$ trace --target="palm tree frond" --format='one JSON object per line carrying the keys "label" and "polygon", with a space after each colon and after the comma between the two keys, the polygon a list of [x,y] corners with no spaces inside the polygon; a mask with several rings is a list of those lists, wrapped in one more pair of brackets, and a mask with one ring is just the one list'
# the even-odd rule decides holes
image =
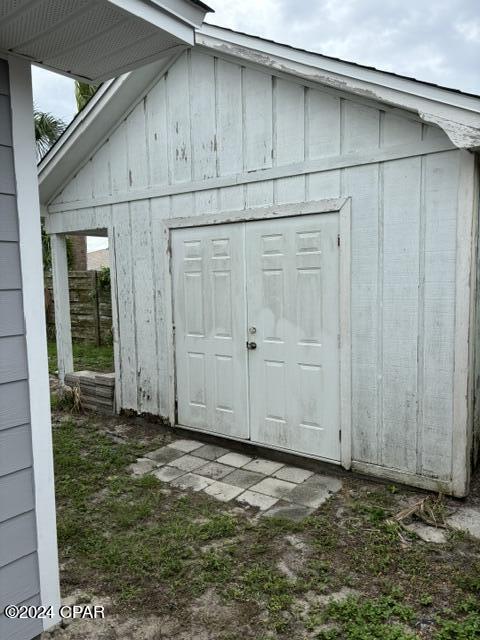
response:
{"label": "palm tree frond", "polygon": [[75,95],[77,106],[78,111],[81,111],[86,105],[96,92],[98,87],[96,85],[92,85],[78,81],[75,81]]}
{"label": "palm tree frond", "polygon": [[38,157],[40,160],[63,132],[66,126],[64,122],[60,119],[47,112],[42,112],[37,109],[34,109],[34,119],[35,139]]}

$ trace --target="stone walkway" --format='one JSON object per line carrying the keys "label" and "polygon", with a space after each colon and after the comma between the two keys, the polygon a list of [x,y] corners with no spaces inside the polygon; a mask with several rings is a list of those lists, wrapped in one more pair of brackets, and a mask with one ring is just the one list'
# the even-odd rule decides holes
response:
{"label": "stone walkway", "polygon": [[299,519],[306,517],[327,500],[332,493],[339,491],[342,485],[340,478],[317,474],[311,471],[262,458],[253,457],[231,451],[225,448],[188,439],[179,439],[169,444],[149,453],[130,466],[130,472],[139,476],[151,473],[160,480],[180,489],[201,491],[220,501],[227,502],[234,500],[242,504],[258,508],[263,515]]}

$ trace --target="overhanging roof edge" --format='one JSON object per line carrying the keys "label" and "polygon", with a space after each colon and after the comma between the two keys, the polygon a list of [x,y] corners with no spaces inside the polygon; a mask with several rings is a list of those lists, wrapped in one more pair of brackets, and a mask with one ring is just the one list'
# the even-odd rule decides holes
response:
{"label": "overhanging roof edge", "polygon": [[[277,70],[309,80],[319,85],[329,86],[328,74],[332,74],[330,85],[341,91],[358,95],[368,99],[416,112],[421,119],[430,124],[435,124],[444,130],[455,145],[461,148],[479,149],[480,143],[480,97],[473,96],[393,74],[366,67],[369,72],[375,74],[375,82],[356,77],[354,71],[360,65],[338,60],[344,67],[353,70],[350,77],[353,81],[338,85],[334,76],[341,73],[323,69],[325,74],[317,78],[310,72],[317,57],[317,64],[326,56],[291,48],[287,45],[263,41],[260,37],[237,34],[242,39],[234,38],[227,40],[225,33],[237,33],[224,28],[211,25],[205,25],[196,31],[196,43],[214,52],[222,52],[226,55],[267,67],[273,74]],[[47,177],[51,175],[54,165],[58,165],[59,160],[58,155],[63,156],[73,144],[73,137],[79,126],[84,126],[86,134],[98,110],[106,99],[100,95],[98,101],[79,123],[74,122],[72,130],[67,130],[60,140],[61,144],[53,148],[39,164],[39,174],[41,198],[44,204],[53,196],[52,190],[44,187]],[[427,87],[426,95],[403,91],[400,85],[390,87],[381,84],[380,79],[384,76],[391,76],[400,82],[404,81],[418,88]],[[303,61],[290,52],[294,51],[309,57]],[[262,41],[277,48],[273,52],[270,46],[260,48]],[[161,73],[166,71],[173,61],[171,58]],[[60,181],[56,181],[56,193],[61,188]],[[472,109],[471,100],[474,100],[476,109]],[[438,101],[438,93],[442,95],[442,100]],[[234,46],[224,48],[225,43]],[[448,96],[456,97],[448,102]],[[138,75],[141,70],[136,70],[134,75]],[[285,66],[286,61],[294,64]],[[364,86],[369,84],[373,91]],[[406,100],[401,100],[402,94]]]}

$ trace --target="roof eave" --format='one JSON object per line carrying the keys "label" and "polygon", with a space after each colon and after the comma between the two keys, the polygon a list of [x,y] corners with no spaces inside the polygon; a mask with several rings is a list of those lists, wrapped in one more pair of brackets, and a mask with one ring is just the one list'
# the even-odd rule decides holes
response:
{"label": "roof eave", "polygon": [[209,8],[198,0],[100,0],[78,3],[59,3],[54,0],[24,0],[19,3],[5,3],[0,24],[0,55],[15,56],[65,75],[95,84],[114,77],[166,55],[175,47],[194,46],[195,30],[200,26]]}
{"label": "roof eave", "polygon": [[196,44],[207,48],[221,55],[233,57],[251,64],[265,66],[276,72],[294,76],[344,92],[350,93],[394,107],[411,111],[430,124],[437,124],[458,148],[475,149],[480,146],[480,97],[441,87],[340,60],[305,51],[252,36],[238,33],[216,26],[204,24],[196,33]]}
{"label": "roof eave", "polygon": [[[445,132],[456,147],[480,151],[480,98],[468,95],[350,63],[303,51],[205,24],[196,34],[196,44],[219,55],[268,68],[274,72],[295,76],[316,84],[352,94],[415,113],[424,122],[438,126]],[[178,55],[172,53],[170,57],[112,81],[102,87],[89,104],[75,119],[57,143],[39,164],[40,195],[42,204],[46,204],[53,198],[86,158],[94,152],[99,140],[103,140],[157,77],[166,72]]]}

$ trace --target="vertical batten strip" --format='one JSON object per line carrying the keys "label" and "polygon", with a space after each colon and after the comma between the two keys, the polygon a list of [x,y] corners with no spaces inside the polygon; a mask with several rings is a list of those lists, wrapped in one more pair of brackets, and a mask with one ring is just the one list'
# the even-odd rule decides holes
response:
{"label": "vertical batten strip", "polygon": [[[246,146],[247,142],[246,135],[246,79],[246,69],[243,65],[241,68],[241,90],[242,122],[242,161],[243,171],[245,172],[247,168],[247,161]],[[246,192],[245,194],[245,203],[246,201]],[[246,190],[246,184],[245,186],[245,192]]]}
{"label": "vertical batten strip", "polygon": [[[307,87],[304,87],[304,159],[307,162],[310,158],[310,95],[311,89]],[[308,173],[305,177],[305,198],[307,202],[311,199],[310,194],[310,176]]]}
{"label": "vertical batten strip", "polygon": [[192,103],[193,102],[192,89],[192,50],[188,49],[185,54],[187,63],[187,86],[188,108],[188,134],[190,149],[190,180],[193,180],[195,175],[196,157],[193,133]]}
{"label": "vertical batten strip", "polygon": [[117,263],[115,241],[115,235],[113,215],[114,208],[112,207],[111,215],[112,217],[112,222],[109,226],[108,230],[108,234],[110,265],[110,273],[112,308],[113,345],[114,355],[115,377],[115,411],[119,412],[123,406],[122,389],[121,381],[123,376],[122,360],[121,353],[121,333],[119,330],[119,314],[118,303],[119,299],[117,281]]}
{"label": "vertical batten strip", "polygon": [[[272,133],[271,166],[274,167],[278,165],[278,126],[277,121],[278,119],[277,114],[278,84],[278,80],[275,76],[271,76],[272,96],[272,117],[271,117]],[[273,193],[272,202],[277,203],[278,194],[277,194],[278,180],[272,180],[272,191]]]}
{"label": "vertical batten strip", "polygon": [[152,200],[148,200],[148,207],[149,232],[150,240],[150,259],[152,279],[151,284],[151,288],[153,300],[153,317],[152,321],[153,341],[155,345],[155,351],[154,349],[155,359],[151,372],[156,374],[156,381],[152,379],[152,388],[155,395],[154,409],[152,413],[161,414],[160,392],[159,388],[160,372],[160,355],[159,336],[157,328],[157,324],[159,315],[158,310],[159,303],[158,298],[158,289],[155,285],[158,275],[156,267],[155,254],[155,242],[159,242],[154,233]]}
{"label": "vertical batten strip", "polygon": [[144,124],[145,142],[146,164],[146,183],[147,187],[152,187],[152,159],[151,136],[150,129],[151,121],[150,123],[149,102],[149,97],[151,96],[151,92],[145,96],[143,100],[144,108]]}
{"label": "vertical batten strip", "polygon": [[[378,163],[378,201],[377,212],[378,218],[377,223],[378,235],[377,290],[377,336],[376,340],[377,354],[377,431],[376,435],[377,441],[377,450],[378,462],[383,465],[384,463],[384,408],[383,387],[384,383],[383,366],[383,346],[384,302],[383,298],[384,294],[384,185],[384,178],[383,163]],[[380,117],[380,127],[382,121]]]}
{"label": "vertical batten strip", "polygon": [[219,146],[220,142],[219,129],[219,123],[220,119],[219,108],[218,65],[219,61],[217,57],[213,57],[214,92],[214,100],[215,108],[214,121],[215,125],[214,128],[214,132],[215,152],[216,150],[215,159],[215,176],[218,177],[220,176],[220,162],[219,155],[220,151]]}
{"label": "vertical batten strip", "polygon": [[171,118],[170,113],[170,70],[168,70],[165,75],[165,100],[166,122],[166,136],[167,158],[167,182],[170,186],[173,183],[172,143],[172,137],[170,127],[170,122]]}
{"label": "vertical batten strip", "polygon": [[[132,321],[131,325],[135,358],[134,362],[135,364],[134,374],[135,386],[131,394],[135,396],[135,407],[137,411],[141,411],[141,404],[139,400],[140,393],[139,392],[140,387],[139,364],[138,341],[138,324],[135,285],[135,268],[136,256],[134,252],[134,248],[132,234],[132,203],[129,202],[127,206],[127,223],[128,233],[127,242],[131,259],[129,265],[131,288],[131,301]],[[135,229],[137,232],[137,227],[135,223]]]}
{"label": "vertical batten strip", "polygon": [[470,475],[471,436],[473,429],[473,415],[471,409],[471,396],[473,392],[471,373],[473,369],[473,331],[475,295],[474,273],[476,262],[476,235],[477,231],[476,216],[478,205],[475,198],[476,177],[475,172],[475,154],[462,149],[459,153],[460,162],[458,188],[456,250],[456,268],[455,281],[456,285],[455,324],[455,361],[453,385],[452,472],[453,494],[460,497],[467,495]]}
{"label": "vertical batten strip", "polygon": [[423,423],[424,415],[423,408],[424,386],[424,366],[425,344],[425,249],[426,223],[425,207],[426,193],[426,158],[421,156],[420,201],[419,240],[418,294],[418,312],[417,333],[418,337],[417,352],[417,415],[416,448],[416,464],[415,473],[420,474],[423,468]]}
{"label": "vertical batten strip", "polygon": [[472,467],[475,468],[479,460],[480,438],[480,325],[480,297],[478,288],[480,284],[480,241],[479,234],[480,200],[480,158],[477,153],[476,161],[474,201],[476,209],[474,213],[475,226],[474,231],[476,247],[475,273],[472,273],[472,296],[475,302],[475,306],[472,311],[473,319],[473,334],[471,338],[472,354],[473,361],[472,366],[473,375],[470,381],[473,387],[470,399],[472,405],[473,419],[473,427],[471,435],[471,455]]}
{"label": "vertical batten strip", "polygon": [[[383,348],[384,306],[384,213],[384,168],[383,163],[378,163],[378,169],[377,222],[378,236],[377,281],[377,338],[376,336],[377,356],[377,430],[376,434],[377,442],[377,459],[379,464],[384,464],[384,414],[383,397],[384,393]],[[384,130],[384,112],[379,111],[378,120],[378,147],[382,146]]]}

